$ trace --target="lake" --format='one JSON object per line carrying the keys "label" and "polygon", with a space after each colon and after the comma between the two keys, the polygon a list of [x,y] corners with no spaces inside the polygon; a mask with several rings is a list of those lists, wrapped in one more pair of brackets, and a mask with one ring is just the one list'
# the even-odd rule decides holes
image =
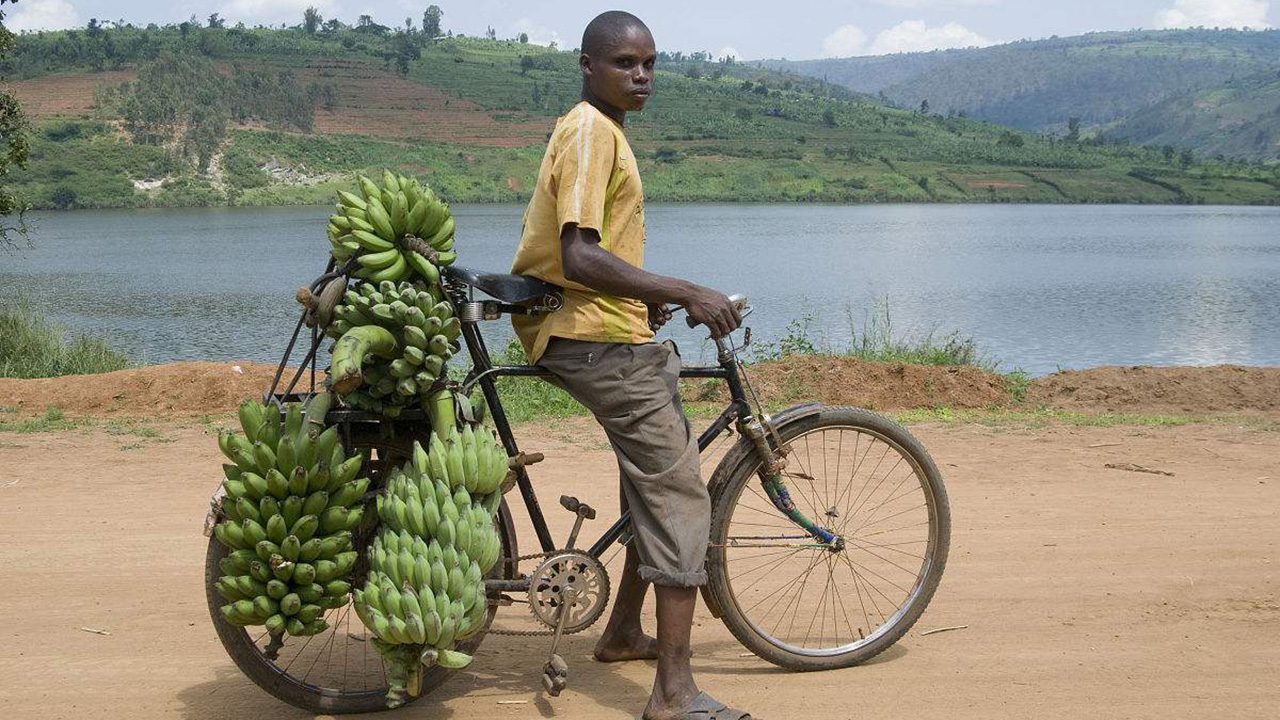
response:
{"label": "lake", "polygon": [[[1280,208],[1127,206],[875,205],[653,205],[647,207],[647,268],[749,296],[756,312],[748,321],[758,343],[778,339],[792,321],[810,317],[809,334],[817,345],[844,346],[887,306],[894,332],[905,336],[964,334],[1004,370],[1021,368],[1034,375],[1105,364],[1218,364],[1280,365]],[[277,361],[298,315],[293,292],[323,271],[328,245],[323,233],[328,207],[78,211],[36,215],[35,250],[0,257],[0,303],[24,294],[52,319],[72,330],[102,335],[139,362],[156,363],[181,359]],[[459,264],[500,272],[507,271],[519,233],[523,206],[457,206]],[[671,330],[688,360],[712,355],[699,334],[678,321]],[[504,320],[484,325],[491,346],[500,347],[511,334]]]}

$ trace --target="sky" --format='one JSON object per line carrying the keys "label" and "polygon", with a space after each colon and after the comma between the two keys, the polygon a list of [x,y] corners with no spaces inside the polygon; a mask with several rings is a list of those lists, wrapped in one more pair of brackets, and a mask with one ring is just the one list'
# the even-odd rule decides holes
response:
{"label": "sky", "polygon": [[[574,0],[435,0],[444,11],[443,28],[474,36],[493,26],[499,37],[515,37],[522,32],[541,45],[554,41],[562,48],[578,47],[583,25],[604,9],[625,9],[641,17],[651,27],[660,50],[707,51],[717,58],[730,54],[739,59],[841,57],[989,45],[1023,39],[1076,35],[1092,31],[1171,28],[1199,26],[1265,29],[1280,25],[1280,0],[967,0],[790,0],[786,2],[711,0],[648,0],[623,6]],[[215,11],[230,23],[261,24],[299,23],[304,7],[317,6],[324,17],[352,23],[365,12],[384,25],[402,25],[408,16],[418,23],[429,2],[394,0],[21,0],[15,5],[5,5],[5,25],[15,31],[82,27],[89,19],[120,20],[136,24],[180,22],[194,15],[202,20]]]}

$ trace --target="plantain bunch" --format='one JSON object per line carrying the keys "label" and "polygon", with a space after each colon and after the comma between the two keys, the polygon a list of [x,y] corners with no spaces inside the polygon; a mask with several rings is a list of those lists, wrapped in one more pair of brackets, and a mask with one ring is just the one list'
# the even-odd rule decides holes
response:
{"label": "plantain bunch", "polygon": [[452,263],[457,256],[453,249],[455,223],[447,205],[436,197],[430,188],[423,186],[418,180],[383,170],[381,186],[363,175],[358,176],[361,195],[341,190],[335,214],[330,216],[327,231],[333,257],[343,264],[354,257],[359,268],[355,276],[378,283],[384,280],[397,282],[416,275],[431,285],[438,281],[440,267]]}
{"label": "plantain bunch", "polygon": [[352,530],[362,519],[361,499],[370,484],[370,478],[357,478],[363,463],[362,456],[347,457],[339,441],[336,426],[320,431],[331,397],[323,394],[314,398],[306,416],[299,404],[290,404],[283,418],[277,409],[249,399],[238,407],[242,433],[222,432],[218,438],[219,447],[233,463],[223,465],[225,479],[220,500],[223,520],[214,527],[215,536],[230,552],[221,562],[222,576],[214,586],[227,603],[220,609],[225,620],[237,625],[264,625],[272,635],[312,636],[328,628],[323,612],[346,605],[350,592],[350,576],[358,556],[352,548]]}
{"label": "plantain bunch", "polygon": [[332,353],[328,383],[342,398],[343,404],[394,418],[405,408],[421,405],[432,387],[445,375],[445,364],[458,350],[461,325],[448,302],[443,301],[438,287],[422,287],[416,283],[384,281],[377,285],[367,282],[358,282],[334,309],[335,320],[325,331],[337,340]]}
{"label": "plantain bunch", "polygon": [[369,575],[366,584],[355,592],[355,611],[375,637],[374,644],[387,662],[391,684],[387,703],[393,708],[418,691],[423,667],[460,668],[471,662],[471,657],[455,649],[457,642],[469,638],[485,626],[488,610],[483,578],[498,561],[502,543],[494,520],[501,500],[501,486],[508,473],[507,455],[490,428],[454,420],[454,393],[446,389],[432,395],[432,430],[427,449],[415,441],[412,459],[393,473],[388,482],[386,495],[378,497],[379,532],[369,550]]}

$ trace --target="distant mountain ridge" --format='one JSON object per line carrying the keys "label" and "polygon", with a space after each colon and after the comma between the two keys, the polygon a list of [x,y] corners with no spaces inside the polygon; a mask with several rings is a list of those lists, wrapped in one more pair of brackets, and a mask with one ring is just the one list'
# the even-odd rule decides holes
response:
{"label": "distant mountain ridge", "polygon": [[[1102,32],[1072,37],[1028,40],[989,47],[880,56],[802,61],[762,60],[759,65],[825,79],[904,107],[918,107],[926,99],[934,113],[965,113],[971,117],[1035,132],[1064,133],[1069,117],[1078,117],[1085,128],[1121,125],[1171,98],[1222,86],[1226,83],[1280,69],[1280,31],[1190,30]],[[1130,137],[1177,137],[1186,146],[1211,155],[1219,148],[1235,148],[1237,157],[1260,160],[1269,157],[1256,142],[1258,126],[1249,127],[1256,139],[1245,142],[1218,137],[1209,143],[1206,133],[1181,133],[1157,125],[1163,113],[1145,113],[1141,131],[1124,130]],[[1211,123],[1199,118],[1191,123],[1197,127]]]}

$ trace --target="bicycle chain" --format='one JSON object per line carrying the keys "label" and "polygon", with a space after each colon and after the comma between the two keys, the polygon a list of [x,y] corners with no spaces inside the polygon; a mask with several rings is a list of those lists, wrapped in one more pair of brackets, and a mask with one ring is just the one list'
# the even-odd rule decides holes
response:
{"label": "bicycle chain", "polygon": [[[491,625],[486,634],[523,637],[549,637],[555,634],[554,629],[532,630],[516,630],[495,628]],[[518,556],[513,560],[503,560],[508,564],[521,562],[527,560],[546,558],[563,552],[561,549]],[[565,634],[577,634],[588,628],[583,628],[575,632]]]}

